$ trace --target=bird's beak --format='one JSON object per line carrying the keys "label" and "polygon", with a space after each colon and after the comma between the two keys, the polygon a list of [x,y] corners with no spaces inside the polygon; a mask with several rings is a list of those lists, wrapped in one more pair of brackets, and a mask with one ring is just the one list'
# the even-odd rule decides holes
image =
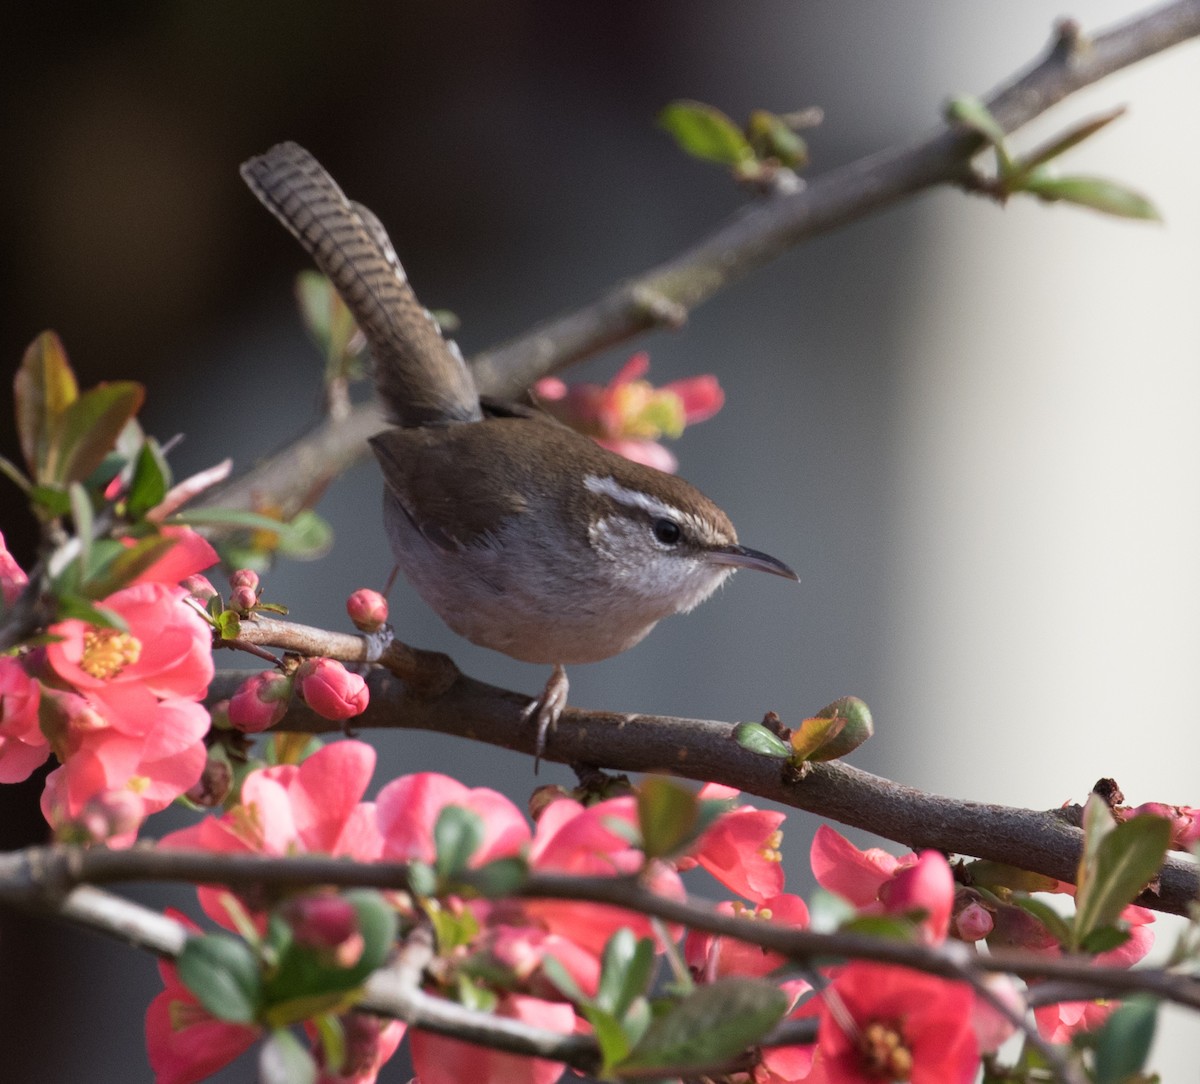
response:
{"label": "bird's beak", "polygon": [[729,545],[707,550],[707,559],[714,564],[759,570],[770,573],[799,582],[799,577],[790,567],[768,554],[738,545]]}

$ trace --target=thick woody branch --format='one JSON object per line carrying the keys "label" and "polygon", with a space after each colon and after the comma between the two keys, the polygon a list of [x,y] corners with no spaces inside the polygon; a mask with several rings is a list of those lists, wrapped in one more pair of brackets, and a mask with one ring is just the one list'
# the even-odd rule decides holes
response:
{"label": "thick woody branch", "polygon": [[[702,240],[671,259],[620,284],[595,301],[575,311],[547,321],[515,339],[477,355],[471,364],[482,393],[502,398],[518,396],[539,377],[659,326],[678,326],[690,311],[725,287],[801,243],[886,208],[918,192],[944,183],[969,185],[971,158],[983,148],[980,135],[948,124],[915,144],[889,149],[811,179],[803,190],[749,205]],[[987,105],[1006,132],[1020,128],[1080,88],[1200,34],[1200,0],[1177,0],[1088,39],[1073,23],[1063,23],[1047,55],[988,99]],[[354,408],[342,422],[327,421],[211,498],[208,503],[247,508],[263,497],[286,509],[294,509],[316,479],[329,479],[365,453],[365,439],[383,426],[375,406]]]}
{"label": "thick woody branch", "polygon": [[[734,740],[732,722],[592,711],[568,707],[549,739],[544,760],[633,772],[665,772],[695,780],[721,782],[751,794],[824,816],[918,849],[929,848],[993,860],[1073,883],[1083,836],[1062,811],[1036,811],[934,795],[882,778],[840,762],[816,765],[802,781],[794,780],[781,761],[747,751]],[[522,713],[530,698],[459,674],[441,695],[421,695],[393,674],[377,669],[367,675],[371,705],[351,722],[355,730],[379,728],[427,729],[473,739],[533,755],[536,733]],[[1157,910],[1183,914],[1200,893],[1200,878],[1193,862],[1169,856],[1154,890],[1145,892],[1138,902]],[[291,708],[277,729],[318,733],[339,732],[342,728],[298,704]],[[220,673],[209,692],[212,701],[231,695],[246,673]]]}

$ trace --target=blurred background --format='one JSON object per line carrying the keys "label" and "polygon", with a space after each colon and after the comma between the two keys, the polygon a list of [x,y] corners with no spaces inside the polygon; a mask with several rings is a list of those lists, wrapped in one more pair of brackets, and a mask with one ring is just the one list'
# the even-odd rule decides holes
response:
{"label": "blurred background", "polygon": [[[675,445],[684,473],[727,509],[745,541],[793,564],[802,585],[745,574],[692,616],[669,620],[632,653],[571,672],[573,704],[720,719],[755,719],[771,708],[792,724],[844,693],[871,704],[878,734],[853,762],[903,782],[956,796],[1041,809],[1083,799],[1098,776],[1115,775],[1129,799],[1199,804],[1200,490],[1200,233],[1197,45],[1159,56],[1074,98],[1015,141],[1026,149],[1071,121],[1128,102],[1130,115],[1066,159],[1064,170],[1112,175],[1152,196],[1166,224],[1145,226],[1020,200],[1003,209],[953,191],[934,192],[807,245],[702,306],[680,332],[655,334],[567,374],[605,382],[634,349],[649,349],[656,381],[713,371],[729,393],[726,410]],[[172,460],[179,475],[232,455],[245,468],[317,418],[321,361],[301,330],[290,291],[304,254],[241,185],[237,164],[282,138],[302,142],[386,224],[423,302],[458,313],[467,355],[594,297],[613,283],[677,253],[751,199],[717,169],[684,157],[653,121],[668,100],[698,97],[742,120],[751,109],[824,108],[825,124],[810,135],[813,174],[928,131],[949,93],[984,93],[1042,52],[1062,0],[1016,0],[992,7],[931,0],[892,5],[832,0],[575,4],[449,0],[435,4],[133,0],[10,7],[0,14],[0,355],[12,371],[38,331],[56,328],[84,385],[118,377],[146,382],[145,426],[161,438],[186,434]],[[153,961],[93,935],[7,913],[0,916],[0,1042],[8,1078],[32,1084],[79,1080],[149,1081],[140,1019],[158,984]],[[363,464],[334,485],[319,508],[338,532],[333,554],[318,564],[280,564],[265,586],[300,621],[346,628],[343,600],[357,586],[382,586],[389,571],[375,466]],[[379,780],[430,768],[525,799],[535,782],[528,759],[435,734],[378,734]],[[391,610],[401,637],[452,654],[470,674],[535,694],[547,674],[458,641],[403,587]],[[44,839],[35,782],[0,793],[4,848]],[[1171,1014],[1153,1062],[1168,1081],[1193,1078],[1198,1021]],[[793,813],[784,842],[790,890],[804,892],[813,819]],[[33,541],[16,488],[0,480],[0,528],[23,561]],[[1135,0],[1079,0],[1069,11],[1092,30],[1145,10]],[[184,904],[188,894],[146,890],[139,899]],[[0,424],[0,454],[17,454],[8,421]],[[548,764],[538,782],[571,781],[565,769]],[[253,1079],[247,1059],[219,1079]],[[399,1062],[380,1079],[408,1079]]]}

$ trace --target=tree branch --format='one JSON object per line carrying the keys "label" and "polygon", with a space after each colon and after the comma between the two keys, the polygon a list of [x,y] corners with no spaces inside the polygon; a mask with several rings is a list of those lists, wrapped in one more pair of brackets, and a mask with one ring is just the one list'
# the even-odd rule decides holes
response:
{"label": "tree branch", "polygon": [[[1083,835],[1063,811],[1036,811],[929,794],[838,762],[818,764],[799,782],[783,769],[785,762],[748,751],[733,739],[733,722],[593,711],[568,706],[550,738],[543,758],[557,762],[636,772],[665,772],[699,781],[718,781],[752,794],[872,832],[915,849],[931,848],[1000,862],[1074,883]],[[441,695],[422,695],[391,673],[375,668],[367,676],[371,702],[364,713],[350,721],[355,729],[395,728],[432,730],[484,742],[533,755],[536,734],[523,713],[531,698],[459,674]],[[1138,902],[1153,909],[1180,914],[1200,895],[1200,877],[1193,862],[1168,856],[1155,890],[1145,892]],[[316,733],[341,732],[344,726],[324,719],[295,702],[276,729]],[[210,702],[229,697],[248,673],[221,672],[210,689]]]}
{"label": "tree branch", "polygon": [[[747,206],[702,240],[669,260],[618,285],[593,302],[573,312],[543,322],[524,334],[471,359],[476,382],[482,393],[501,398],[515,398],[540,377],[657,326],[677,326],[688,312],[722,289],[803,242],[884,209],[909,196],[940,184],[968,184],[971,158],[983,148],[982,136],[957,125],[944,125],[925,139],[868,156],[811,179],[804,189]],[[987,105],[1006,132],[1020,128],[1080,88],[1200,34],[1200,0],[1177,0],[1087,39],[1073,22],[1063,22],[1045,57],[988,98]],[[213,493],[205,503],[241,508],[252,507],[257,495],[293,512],[318,478],[327,480],[365,454],[365,439],[383,427],[374,404],[352,410],[343,422],[327,421],[229,486]]]}

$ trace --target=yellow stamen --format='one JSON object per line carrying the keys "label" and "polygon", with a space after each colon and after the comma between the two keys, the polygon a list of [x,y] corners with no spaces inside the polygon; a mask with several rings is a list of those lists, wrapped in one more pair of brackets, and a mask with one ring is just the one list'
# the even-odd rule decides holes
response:
{"label": "yellow stamen", "polygon": [[91,628],[83,637],[83,651],[79,666],[92,677],[106,681],[118,676],[125,667],[136,663],[140,657],[142,646],[139,640],[127,633],[111,628]]}

